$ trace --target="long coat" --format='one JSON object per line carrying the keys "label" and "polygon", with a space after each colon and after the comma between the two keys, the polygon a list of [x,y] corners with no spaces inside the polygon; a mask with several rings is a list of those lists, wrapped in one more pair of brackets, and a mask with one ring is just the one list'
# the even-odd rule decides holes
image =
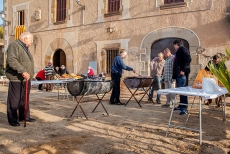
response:
{"label": "long coat", "polygon": [[180,72],[182,71],[185,72],[185,75],[188,76],[190,72],[190,68],[191,58],[189,51],[184,47],[182,46],[181,45],[175,53],[175,56],[173,68],[173,76],[174,80],[177,76],[180,76]]}
{"label": "long coat", "polygon": [[24,76],[23,78],[22,73],[26,72],[30,74],[30,78],[34,76],[34,61],[32,56],[29,50],[26,50],[21,41],[19,40],[17,40],[9,44],[7,51],[6,70],[6,76],[10,81],[19,82],[23,81],[24,80]]}

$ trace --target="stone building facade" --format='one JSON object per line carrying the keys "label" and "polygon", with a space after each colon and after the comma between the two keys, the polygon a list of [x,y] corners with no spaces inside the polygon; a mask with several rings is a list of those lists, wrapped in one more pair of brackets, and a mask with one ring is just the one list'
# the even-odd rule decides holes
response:
{"label": "stone building facade", "polygon": [[[230,45],[230,38],[229,31],[230,29],[229,14],[230,0],[180,0],[180,2],[173,0],[92,0],[82,0],[78,3],[74,0],[44,0],[40,1],[36,0],[4,0],[4,10],[7,15],[7,20],[11,21],[11,25],[5,27],[5,48],[14,39],[15,27],[23,23],[26,27],[26,31],[30,31],[34,36],[34,42],[30,49],[35,59],[35,70],[38,71],[44,68],[49,61],[53,62],[55,66],[63,64],[72,72],[77,74],[86,73],[89,61],[97,61],[97,72],[105,72],[109,73],[112,59],[120,49],[124,49],[128,51],[127,57],[123,62],[137,70],[138,74],[145,75],[150,75],[149,63],[153,57],[157,56],[158,53],[168,46],[174,53],[172,42],[177,38],[182,39],[185,45],[189,50],[192,57],[191,72],[189,79],[191,84],[198,70],[204,67],[208,60],[196,54],[196,50],[200,48],[205,49],[204,54],[212,56],[217,52],[225,52],[226,47]],[[61,17],[58,9],[60,1],[65,5],[64,9],[65,13]],[[128,76],[136,76],[130,72],[124,72],[123,77]],[[60,18],[64,18],[60,22]]]}

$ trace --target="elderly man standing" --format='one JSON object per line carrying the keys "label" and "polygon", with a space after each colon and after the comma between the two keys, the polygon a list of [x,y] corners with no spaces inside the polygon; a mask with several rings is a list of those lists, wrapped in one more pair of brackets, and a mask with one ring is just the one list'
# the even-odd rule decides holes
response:
{"label": "elderly man standing", "polygon": [[[173,75],[173,70],[174,56],[168,48],[167,47],[164,51],[164,54],[166,59],[164,67],[163,75],[163,79],[165,87],[165,89],[170,88],[175,88],[175,81],[176,80],[172,79]],[[170,104],[171,100],[175,98],[175,95],[173,94],[167,94],[166,97],[167,99],[166,104],[162,105],[162,107],[167,108],[171,107],[170,106]]]}
{"label": "elderly man standing", "polygon": [[[15,40],[14,42],[10,43],[7,50],[6,71],[6,75],[9,80],[10,80],[9,85],[7,103],[7,115],[8,121],[11,126],[20,126],[18,120],[23,122],[24,118],[24,103],[26,88],[26,80],[28,80],[28,94],[29,96],[31,82],[30,80],[34,75],[34,61],[32,56],[29,50],[29,46],[33,43],[33,36],[30,32],[25,32],[20,35],[20,36],[19,40]],[[30,122],[34,122],[36,120],[32,118],[30,118],[30,114],[29,107],[28,108],[26,121]],[[18,113],[17,115],[17,111],[18,109]]]}
{"label": "elderly man standing", "polygon": [[[150,90],[149,95],[149,99],[147,100],[153,102],[152,97],[153,99],[154,87],[156,84],[157,86],[157,90],[161,89],[162,77],[163,70],[165,62],[163,53],[161,51],[159,54],[158,52],[158,57],[155,57],[150,63],[150,68],[152,72],[152,76],[154,80],[154,82],[151,87]],[[160,94],[157,94],[156,103],[158,104],[162,103],[160,101]]]}

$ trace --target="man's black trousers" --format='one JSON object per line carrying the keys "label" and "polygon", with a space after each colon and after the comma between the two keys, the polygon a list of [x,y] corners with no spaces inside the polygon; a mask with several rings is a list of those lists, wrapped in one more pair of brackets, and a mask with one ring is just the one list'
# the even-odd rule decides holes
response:
{"label": "man's black trousers", "polygon": [[[7,105],[7,114],[8,122],[15,122],[19,120],[23,120],[24,118],[24,101],[26,94],[26,82],[14,82],[10,81],[9,84],[8,92]],[[29,96],[31,84],[30,79],[28,82],[28,102],[29,102]],[[27,111],[27,115],[28,119],[30,117],[29,104],[29,103],[28,104]],[[18,109],[18,113],[17,115],[17,111]]]}

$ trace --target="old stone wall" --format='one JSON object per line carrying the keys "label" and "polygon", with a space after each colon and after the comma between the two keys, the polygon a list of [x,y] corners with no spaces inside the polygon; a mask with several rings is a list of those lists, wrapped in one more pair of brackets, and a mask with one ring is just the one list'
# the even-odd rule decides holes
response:
{"label": "old stone wall", "polygon": [[[98,72],[103,71],[102,67],[103,59],[101,54],[104,48],[115,43],[119,44],[120,48],[128,50],[128,57],[124,60],[127,65],[134,67],[139,74],[144,70],[148,70],[148,61],[150,61],[149,55],[145,55],[147,50],[141,48],[144,38],[150,33],[157,35],[156,38],[162,39],[168,37],[172,32],[170,27],[175,27],[178,29],[186,29],[194,35],[190,35],[186,32],[174,30],[174,34],[190,40],[189,36],[197,36],[197,42],[194,47],[192,42],[187,42],[191,44],[190,49],[193,59],[192,71],[194,74],[201,68],[205,66],[208,61],[201,56],[196,56],[195,51],[198,46],[205,48],[204,54],[212,56],[217,52],[225,52],[225,48],[230,45],[229,36],[229,30],[230,24],[226,19],[226,10],[230,5],[229,0],[199,0],[187,1],[186,6],[182,7],[166,9],[162,9],[157,5],[162,1],[148,0],[122,0],[122,15],[109,16],[105,17],[103,13],[105,12],[106,0],[95,0],[93,1],[81,0],[81,4],[86,6],[85,10],[74,1],[70,1],[67,10],[68,18],[65,23],[59,24],[53,23],[54,5],[54,0],[41,1],[33,0],[7,0],[8,6],[18,6],[24,4],[28,4],[28,25],[27,30],[32,32],[35,35],[36,41],[30,48],[35,58],[35,69],[39,70],[43,68],[48,60],[52,61],[52,57],[56,49],[62,47],[57,40],[64,40],[65,44],[63,47],[69,55],[68,64],[71,68],[71,72],[78,73],[85,73],[87,70],[88,61],[98,61]],[[34,13],[37,8],[41,8],[41,20],[37,21],[34,17]],[[10,41],[14,41],[14,29],[13,24],[9,26],[10,37]],[[13,9],[9,7],[8,10],[9,19],[15,20]],[[109,26],[113,29],[112,33],[106,31]],[[134,75],[129,72],[125,72],[124,76]],[[149,46],[154,43],[149,40]],[[193,81],[194,75],[191,78]]]}

